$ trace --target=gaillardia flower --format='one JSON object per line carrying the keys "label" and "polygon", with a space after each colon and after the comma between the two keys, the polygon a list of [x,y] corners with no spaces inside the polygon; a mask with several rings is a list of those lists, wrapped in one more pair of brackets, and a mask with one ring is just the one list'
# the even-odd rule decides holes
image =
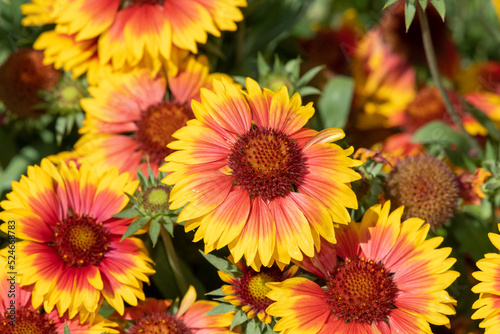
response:
{"label": "gaillardia flower", "polygon": [[441,226],[453,216],[458,204],[459,190],[459,185],[457,177],[451,169],[443,162],[435,157],[423,154],[424,155],[413,156],[407,157],[396,164],[396,165],[388,175],[384,184],[385,194],[390,201],[397,207],[404,205],[406,209],[404,218],[415,217],[421,218],[434,229]]}
{"label": "gaillardia flower", "polygon": [[222,271],[218,271],[220,278],[225,282],[231,284],[222,286],[223,299],[236,306],[240,306],[243,311],[246,312],[248,318],[251,319],[257,316],[259,320],[267,324],[271,323],[272,317],[264,311],[273,301],[266,297],[266,293],[271,289],[265,285],[269,282],[281,282],[293,276],[297,271],[298,267],[294,265],[285,271],[281,271],[276,265],[269,268],[263,267],[258,271],[246,266],[240,261],[235,264],[241,272],[241,276],[234,276]]}
{"label": "gaillardia flower", "polygon": [[[247,5],[246,0],[198,0],[182,1],[172,0],[132,1],[110,0],[78,0],[74,1],[34,0],[34,3],[22,6],[23,13],[28,15],[27,19],[23,20],[23,24],[55,23],[54,31],[46,32],[39,37],[46,40],[47,34],[63,34],[72,38],[77,43],[88,43],[94,40],[100,64],[111,64],[116,71],[139,66],[148,68],[154,76],[171,61],[171,50],[175,47],[197,53],[197,43],[206,43],[208,33],[219,37],[222,31],[234,31],[237,27],[236,23],[244,18],[239,8]],[[77,62],[82,55],[76,53],[66,60],[70,62]],[[51,46],[45,45],[44,50]]]}
{"label": "gaillardia flower", "polygon": [[[0,203],[4,211],[0,212],[0,219],[6,222],[14,220],[16,224],[16,236],[21,239],[16,245],[17,258],[16,269],[20,274],[20,286],[33,286],[32,298],[34,306],[42,303],[48,314],[56,307],[60,317],[66,313],[71,320],[77,313],[84,322],[89,316],[93,317],[104,297],[108,303],[120,313],[124,312],[124,301],[132,305],[137,304],[137,299],[144,299],[143,282],[149,282],[148,276],[154,273],[146,250],[141,240],[133,237],[120,241],[128,226],[132,223],[133,219],[120,219],[111,217],[122,210],[129,201],[125,193],[132,194],[137,186],[137,182],[129,182],[128,174],[119,174],[115,168],[99,175],[85,163],[78,169],[73,161],[68,164],[62,161],[56,166],[46,159],[42,159],[41,166],[28,166],[27,176],[23,176],[20,181],[12,183],[13,191],[7,195],[7,200]],[[0,228],[5,233],[9,228],[5,222]]]}
{"label": "gaillardia flower", "polygon": [[299,265],[325,279],[327,285],[323,288],[309,279],[300,277],[291,278],[281,283],[267,283],[272,290],[266,295],[276,302],[267,308],[267,313],[280,318],[273,330],[283,333],[329,333],[398,333],[413,334],[432,333],[429,323],[435,325],[449,325],[448,315],[454,314],[454,301],[445,290],[460,274],[449,270],[456,260],[448,257],[452,248],[436,248],[442,241],[441,237],[425,240],[430,226],[416,217],[401,222],[403,206],[390,213],[390,202],[382,205],[376,205],[367,210],[360,224],[353,222],[347,226],[341,226],[336,233],[338,240],[337,244],[325,243],[313,258],[306,258]]}
{"label": "gaillardia flower", "polygon": [[173,313],[171,306],[173,300],[160,300],[152,298],[148,298],[134,307],[127,307],[122,317],[117,317],[112,314],[110,318],[116,320],[124,326],[129,325],[126,330],[126,334],[170,333],[185,334],[199,333],[202,334],[215,334],[230,333],[229,328],[234,316],[234,312],[230,312],[216,315],[206,315],[206,313],[218,305],[218,302],[204,300],[196,301],[196,292],[194,287],[190,286],[181,302],[177,312]]}
{"label": "gaillardia flower", "polygon": [[[487,253],[485,257],[477,262],[477,266],[480,271],[472,273],[473,277],[480,282],[471,289],[475,293],[479,293],[479,299],[474,303],[472,307],[478,310],[472,315],[472,319],[484,319],[478,326],[485,329],[485,334],[492,334],[500,332],[500,276],[500,254],[494,253]],[[489,237],[494,246],[500,250],[500,235],[493,233],[489,233]],[[500,223],[498,227],[500,230]]]}
{"label": "gaillardia flower", "polygon": [[96,333],[120,333],[117,329],[113,328],[119,325],[102,317],[103,316],[97,315],[92,323],[88,322],[80,323],[77,318],[69,319],[66,314],[60,318],[56,310],[49,313],[44,312],[42,305],[32,305],[32,286],[28,287],[20,287],[15,277],[6,273],[13,270],[6,266],[7,262],[3,256],[8,257],[7,249],[3,249],[0,258],[0,300],[0,332],[3,334],[16,334],[20,333],[41,334],[64,334],[65,322],[71,333],[91,334]]}
{"label": "gaillardia flower", "polygon": [[177,220],[185,222],[185,230],[190,231],[197,228],[194,241],[204,239],[206,253],[228,245],[235,262],[245,256],[247,265],[258,269],[259,265],[270,266],[276,261],[284,266],[292,259],[301,261],[304,254],[312,256],[315,248],[320,249],[320,236],[334,243],[333,222],[345,224],[351,220],[347,208],[357,208],[356,196],[349,186],[351,182],[361,177],[350,167],[359,166],[359,162],[348,157],[353,151],[352,147],[345,150],[331,142],[345,137],[341,129],[328,129],[318,132],[311,129],[302,128],[314,113],[312,103],[302,107],[300,95],[294,94],[290,99],[285,86],[275,92],[261,88],[254,80],[247,78],[246,84],[247,92],[242,91],[238,86],[225,80],[214,80],[214,90],[201,89],[201,102],[193,101],[191,106],[196,117],[172,136],[178,140],[168,144],[169,148],[176,150],[166,158],[167,163],[159,169],[170,174],[161,182],[174,186],[171,191],[171,210],[184,207]]}
{"label": "gaillardia flower", "polygon": [[[173,140],[172,134],[184,125],[193,115],[190,105],[191,99],[199,99],[200,87],[211,87],[212,80],[222,74],[209,74],[208,60],[203,55],[197,58],[188,55],[179,65],[179,70],[177,74],[166,79],[160,76],[151,77],[147,70],[135,70],[125,74],[121,73],[109,74],[97,85],[88,88],[92,97],[80,100],[87,116],[80,131],[84,136],[75,144],[75,149],[81,156],[80,162],[88,162],[105,170],[116,167],[122,172],[127,172],[135,179],[138,167],[146,174],[148,160],[153,171],[157,172],[158,167],[172,150],[165,146]],[[167,80],[171,98],[164,98],[167,93]]]}

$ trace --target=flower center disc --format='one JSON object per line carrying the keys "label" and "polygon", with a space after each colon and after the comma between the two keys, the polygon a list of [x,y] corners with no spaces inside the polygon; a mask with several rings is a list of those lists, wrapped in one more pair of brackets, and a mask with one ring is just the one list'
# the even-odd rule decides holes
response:
{"label": "flower center disc", "polygon": [[267,200],[271,200],[277,197],[283,197],[300,185],[306,172],[305,163],[305,158],[300,147],[290,138],[286,135],[282,133],[267,129],[260,129],[254,126],[248,133],[238,139],[233,146],[230,156],[228,158],[228,165],[231,169],[235,181],[235,185],[241,186],[248,191],[251,197],[257,196]]}
{"label": "flower center disc", "polygon": [[389,272],[387,272],[382,264],[376,264],[372,261],[367,262],[363,259],[355,258],[357,259],[347,261],[337,266],[336,271],[332,274],[327,283],[327,291],[332,312],[339,319],[349,322],[353,321],[370,324],[374,322],[384,321],[394,307],[394,301],[397,296],[398,290]]}
{"label": "flower center disc", "polygon": [[283,281],[283,276],[279,269],[273,267],[271,268],[266,268],[262,267],[260,273],[250,269],[241,277],[241,297],[245,302],[247,304],[255,308],[260,311],[264,311],[273,301],[266,297],[266,295],[271,289],[266,286],[266,282],[279,282]]}
{"label": "flower center disc", "polygon": [[143,196],[142,205],[148,212],[153,214],[158,213],[163,209],[168,210],[169,189],[165,186],[161,185],[149,188],[144,192]]}
{"label": "flower center disc", "polygon": [[56,332],[54,323],[47,319],[45,314],[41,314],[40,311],[33,311],[23,306],[23,307],[16,309],[16,316],[14,325],[8,324],[12,320],[7,312],[5,315],[5,319],[0,322],[0,332],[4,334],[55,334]]}
{"label": "flower center disc", "polygon": [[179,105],[170,101],[165,101],[157,105],[151,107],[142,113],[142,118],[137,123],[138,129],[136,133],[136,140],[138,141],[140,149],[148,155],[150,161],[161,164],[164,158],[173,151],[166,147],[173,139],[172,134],[186,124],[189,119],[193,117],[193,114],[189,107]]}
{"label": "flower center disc", "polygon": [[110,245],[108,241],[109,236],[109,232],[102,227],[102,223],[98,223],[91,217],[83,215],[84,216],[70,216],[66,218],[61,222],[57,223],[54,232],[54,240],[51,244],[57,251],[61,258],[67,266],[74,266],[83,267],[89,265],[97,265],[102,259],[104,255],[109,249]]}
{"label": "flower center disc", "polygon": [[127,333],[130,334],[155,334],[159,333],[170,334],[193,334],[192,330],[186,326],[182,320],[177,318],[170,314],[166,313],[153,313],[144,316],[138,320],[131,326],[128,328]]}

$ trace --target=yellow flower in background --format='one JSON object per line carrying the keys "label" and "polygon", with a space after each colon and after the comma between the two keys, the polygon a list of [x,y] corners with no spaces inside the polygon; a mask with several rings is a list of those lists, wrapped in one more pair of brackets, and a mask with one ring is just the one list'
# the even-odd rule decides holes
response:
{"label": "yellow flower in background", "polygon": [[[479,260],[476,264],[480,271],[474,272],[472,276],[480,282],[472,288],[472,292],[480,294],[479,299],[474,303],[472,307],[478,310],[472,315],[472,319],[485,319],[480,323],[479,327],[485,329],[485,334],[495,334],[500,332],[500,254],[494,253],[487,253],[483,259]],[[490,240],[497,249],[500,249],[500,235],[493,233],[488,234]],[[500,223],[498,226],[500,230]]]}
{"label": "yellow flower in background", "polygon": [[492,2],[498,17],[500,20],[500,0],[492,0]]}
{"label": "yellow flower in background", "polygon": [[22,240],[16,243],[17,260],[16,269],[20,276],[20,286],[33,288],[32,297],[33,305],[43,304],[47,314],[56,308],[60,318],[65,312],[70,319],[78,315],[82,322],[95,316],[104,298],[115,309],[123,315],[124,302],[133,305],[137,304],[137,299],[144,299],[143,282],[149,283],[148,276],[155,273],[142,240],[132,237],[120,240],[134,218],[120,219],[111,217],[123,209],[129,201],[125,193],[133,194],[139,182],[129,182],[128,174],[119,174],[115,168],[99,175],[88,164],[77,168],[74,162],[67,164],[62,161],[56,166],[47,159],[43,159],[40,166],[29,166],[27,174],[20,181],[12,183],[12,192],[7,195],[7,200],[0,203],[4,211],[0,212],[0,219],[7,223],[0,225],[0,231],[8,231],[8,221],[16,221],[16,237]]}
{"label": "yellow flower in background", "polygon": [[[237,29],[236,23],[244,18],[239,8],[247,5],[246,0],[191,0],[187,1],[167,0],[161,1],[157,0],[144,2],[140,0],[127,1],[113,0],[80,0],[59,2],[52,0],[34,0],[33,3],[22,5],[22,11],[27,17],[23,20],[23,24],[30,25],[55,23],[54,30],[43,33],[35,44],[35,48],[46,52],[49,59],[47,63],[63,64],[66,71],[72,70],[76,63],[82,63],[82,58],[89,59],[88,54],[83,55],[79,53],[90,53],[90,48],[95,49],[100,65],[110,64],[115,71],[128,70],[135,67],[146,67],[154,76],[162,69],[168,69],[170,74],[175,74],[176,66],[172,61],[172,49],[175,47],[197,53],[197,43],[206,44],[208,34],[220,37],[222,31],[233,31]],[[65,47],[56,52],[62,39],[69,39],[79,47],[70,51]],[[81,45],[86,45],[83,51]]]}
{"label": "yellow flower in background", "polygon": [[362,38],[354,55],[352,67],[353,78],[355,82],[355,97],[354,101],[355,115],[355,127],[362,130],[394,127],[402,124],[405,107],[412,101],[416,93],[416,73],[408,61],[398,54],[392,51],[384,41],[380,29],[372,29]]}
{"label": "yellow flower in background", "polygon": [[315,282],[303,277],[290,278],[281,283],[267,283],[271,290],[266,296],[276,302],[267,308],[267,314],[281,318],[273,329],[283,334],[294,333],[320,334],[341,333],[363,333],[374,334],[383,333],[432,334],[429,324],[449,326],[450,322],[447,316],[455,314],[454,306],[457,302],[444,290],[454,282],[460,273],[449,270],[456,260],[448,257],[452,248],[437,248],[444,238],[438,237],[427,239],[429,225],[417,218],[411,218],[401,222],[403,206],[390,213],[390,202],[383,205],[377,205],[368,209],[360,223],[353,222],[347,226],[341,226],[336,233],[338,240],[337,245],[324,242],[319,252],[299,263],[304,268],[325,279],[326,284],[323,288]]}
{"label": "yellow flower in background", "polygon": [[349,184],[361,177],[351,168],[361,164],[347,156],[353,153],[353,148],[346,149],[331,143],[345,137],[342,129],[332,128],[319,132],[303,127],[314,113],[312,102],[302,107],[300,95],[295,94],[290,98],[285,86],[275,92],[262,88],[249,77],[246,82],[247,91],[243,91],[236,85],[224,80],[214,80],[214,90],[201,89],[201,102],[193,101],[192,106],[195,118],[172,136],[178,140],[168,144],[169,148],[176,150],[166,158],[167,163],[159,169],[169,174],[162,182],[174,186],[170,194],[171,210],[184,207],[178,218],[178,222],[185,221],[185,231],[196,230],[194,241],[204,240],[206,253],[227,246],[236,262],[245,256],[247,265],[258,269],[261,265],[270,266],[275,262],[282,266],[290,263],[291,259],[301,260],[304,254],[311,256],[320,246],[320,236],[331,242],[335,242],[333,223],[347,224],[351,219],[347,208],[357,208],[356,197]]}

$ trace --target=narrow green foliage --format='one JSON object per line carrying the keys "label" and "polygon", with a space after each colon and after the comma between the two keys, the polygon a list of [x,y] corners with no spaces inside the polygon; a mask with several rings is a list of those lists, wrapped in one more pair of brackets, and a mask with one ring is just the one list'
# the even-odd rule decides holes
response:
{"label": "narrow green foliage", "polygon": [[354,90],[354,80],[350,77],[337,75],[328,81],[322,94],[318,102],[318,109],[324,128],[337,127],[342,129],[345,125],[349,116]]}
{"label": "narrow green foliage", "polygon": [[228,260],[221,258],[211,254],[206,254],[202,251],[200,249],[200,253],[204,256],[207,261],[211,263],[214,267],[223,272],[232,275],[236,274],[240,274],[241,276],[241,271],[233,264]]}
{"label": "narrow green foliage", "polygon": [[429,0],[431,3],[436,9],[439,14],[443,20],[444,22],[445,18],[446,10],[445,5],[445,1],[443,0]]}
{"label": "narrow green foliage", "polygon": [[416,13],[416,8],[415,1],[412,2],[411,0],[407,0],[405,6],[405,22],[406,30],[407,32],[411,24],[412,23]]}
{"label": "narrow green foliage", "polygon": [[65,321],[64,330],[64,334],[70,334],[70,331],[66,322],[66,319]]}
{"label": "narrow green foliage", "polygon": [[205,316],[214,315],[218,315],[234,311],[236,310],[236,306],[226,303],[220,303],[215,307],[210,310],[206,313],[205,312]]}

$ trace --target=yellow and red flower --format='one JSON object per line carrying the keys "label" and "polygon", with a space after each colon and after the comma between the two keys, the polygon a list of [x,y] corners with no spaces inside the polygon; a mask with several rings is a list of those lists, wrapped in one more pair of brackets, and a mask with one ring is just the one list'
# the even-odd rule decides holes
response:
{"label": "yellow and red flower", "polygon": [[281,282],[294,276],[297,271],[298,267],[294,265],[289,268],[285,271],[280,270],[277,266],[266,268],[264,267],[257,271],[244,265],[241,260],[234,265],[241,271],[241,276],[234,276],[218,270],[219,277],[225,282],[231,285],[222,285],[222,291],[225,295],[223,299],[236,306],[241,306],[241,309],[247,314],[248,320],[257,316],[259,320],[267,324],[271,323],[272,317],[264,311],[273,301],[266,297],[266,293],[271,290],[265,285],[269,282]]}
{"label": "yellow and red flower", "polygon": [[[224,30],[234,31],[237,27],[236,23],[244,18],[239,8],[247,5],[246,0],[191,0],[187,1],[165,0],[144,1],[140,0],[129,1],[111,0],[79,0],[58,2],[53,0],[36,0],[31,4],[27,4],[22,7],[23,13],[29,15],[22,23],[29,25],[55,23],[55,29],[48,34],[62,34],[71,36],[75,43],[91,44],[96,48],[100,64],[110,64],[115,71],[139,66],[146,67],[153,76],[170,65],[172,49],[175,47],[197,53],[197,43],[206,43],[208,33],[219,37]],[[54,49],[57,43],[56,38],[49,41],[46,33],[39,38],[45,39],[47,43],[39,43],[38,47],[45,50]],[[70,63],[81,57],[76,48],[73,55],[62,56],[62,49],[57,61],[68,61],[67,71]]]}
{"label": "yellow and red flower", "polygon": [[361,130],[396,127],[402,124],[405,106],[415,98],[416,73],[408,61],[398,54],[393,52],[384,41],[380,28],[376,28],[369,31],[361,40],[354,55],[352,66],[353,78],[355,82],[354,117],[354,126]]}
{"label": "yellow and red flower", "polygon": [[448,257],[452,248],[436,248],[442,241],[441,237],[425,240],[430,227],[420,219],[414,217],[402,222],[403,206],[390,213],[390,202],[382,205],[377,205],[367,210],[361,222],[339,227],[337,234],[338,241],[336,245],[323,242],[320,252],[316,252],[314,257],[306,258],[299,265],[326,280],[326,287],[322,288],[314,282],[306,278],[298,277],[289,279],[281,283],[267,283],[271,290],[266,296],[277,302],[268,307],[267,313],[280,318],[273,330],[283,333],[398,333],[413,334],[432,333],[429,323],[436,325],[449,325],[448,315],[454,314],[455,300],[444,290],[459,276],[458,272],[449,270],[456,260]]}
{"label": "yellow and red flower", "polygon": [[[188,56],[181,62],[177,75],[166,78],[159,76],[152,77],[146,70],[135,70],[125,74],[121,73],[109,74],[98,85],[88,88],[92,97],[82,99],[81,104],[86,113],[84,125],[79,131],[84,135],[75,145],[76,154],[80,155],[79,163],[88,162],[104,170],[115,167],[121,172],[127,172],[135,179],[138,167],[146,174],[148,161],[155,173],[167,155],[173,151],[165,146],[173,140],[172,134],[184,125],[193,115],[190,105],[191,99],[199,99],[200,87],[211,87],[212,80],[224,75],[215,73],[209,74],[208,59],[203,56],[198,57]],[[164,98],[167,93],[167,80],[171,98]]]}
{"label": "yellow and red flower", "polygon": [[275,262],[283,266],[289,263],[291,259],[302,260],[304,254],[312,256],[315,248],[320,249],[320,236],[334,243],[333,223],[347,224],[351,219],[347,208],[357,208],[356,197],[349,183],[361,177],[351,167],[359,166],[359,162],[347,157],[353,153],[353,147],[345,150],[332,142],[345,137],[341,129],[328,129],[318,132],[311,129],[302,128],[314,113],[312,103],[302,107],[300,95],[294,94],[290,99],[285,86],[275,92],[260,87],[249,77],[246,82],[247,92],[243,91],[236,85],[224,80],[214,80],[214,90],[201,89],[201,102],[193,101],[192,106],[196,119],[191,120],[172,136],[178,140],[168,144],[169,148],[177,150],[166,158],[167,163],[159,169],[170,174],[162,182],[173,186],[170,198],[172,210],[184,207],[178,217],[178,221],[185,221],[185,231],[196,230],[194,241],[204,240],[206,253],[227,246],[236,262],[245,256],[247,265],[257,270],[261,265],[270,266]]}
{"label": "yellow and red flower", "polygon": [[125,313],[120,317],[113,315],[110,317],[122,323],[123,327],[128,325],[126,333],[130,334],[149,333],[192,333],[215,334],[230,333],[229,328],[232,322],[234,316],[234,312],[230,312],[216,315],[206,315],[206,313],[218,305],[218,302],[204,300],[196,301],[196,292],[194,287],[190,286],[179,307],[178,311],[174,315],[170,308],[172,304],[172,300],[160,300],[152,298],[148,298],[134,307],[129,307],[125,309]]}
{"label": "yellow and red flower", "polygon": [[42,305],[36,305],[32,303],[32,293],[33,287],[20,287],[16,275],[12,276],[7,273],[12,271],[7,268],[7,262],[3,256],[8,256],[4,248],[0,257],[0,291],[0,330],[1,334],[33,333],[64,334],[64,329],[66,324],[71,333],[91,334],[94,333],[120,333],[114,327],[118,326],[117,324],[104,318],[100,315],[96,315],[92,323],[88,321],[80,324],[79,319],[69,319],[67,315],[60,317],[55,309],[49,313],[44,312]]}
{"label": "yellow and red flower", "polygon": [[[484,319],[478,326],[485,329],[485,334],[494,334],[500,331],[500,281],[500,265],[500,255],[496,253],[487,253],[485,257],[477,262],[477,266],[480,271],[474,272],[472,276],[480,282],[472,288],[472,292],[480,294],[479,299],[474,303],[472,307],[478,310],[472,315],[472,319]],[[493,233],[489,233],[489,237],[494,246],[500,250],[500,235]],[[500,230],[500,223],[498,227]]]}
{"label": "yellow and red flower", "polygon": [[[20,286],[25,287],[31,286],[33,305],[43,304],[47,314],[56,308],[60,317],[66,313],[70,319],[78,314],[81,321],[92,318],[98,310],[103,298],[121,314],[124,310],[124,301],[132,305],[137,304],[137,299],[144,299],[143,282],[149,282],[148,276],[154,273],[147,252],[141,240],[133,237],[120,241],[133,219],[120,219],[111,217],[123,209],[129,201],[125,193],[131,194],[135,191],[138,182],[129,182],[128,174],[119,174],[116,169],[99,174],[84,163],[78,170],[73,161],[68,165],[62,161],[56,166],[44,158],[39,166],[31,166],[19,182],[12,182],[13,190],[1,204],[4,211],[0,212],[0,220],[16,222],[16,237],[23,239],[15,244],[18,257],[16,269],[20,276]],[[0,228],[5,233],[8,229],[6,222]]]}

